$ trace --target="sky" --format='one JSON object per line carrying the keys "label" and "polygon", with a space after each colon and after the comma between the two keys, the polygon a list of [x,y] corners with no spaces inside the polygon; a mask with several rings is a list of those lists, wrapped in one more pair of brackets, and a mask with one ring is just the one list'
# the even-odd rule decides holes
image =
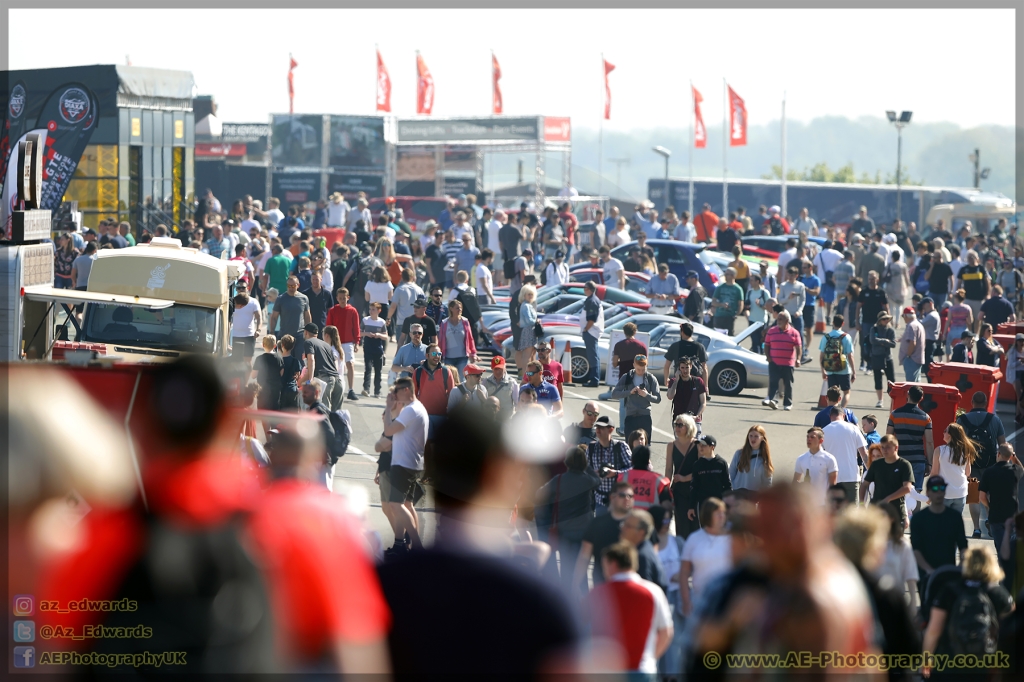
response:
{"label": "sky", "polygon": [[[288,111],[287,74],[289,52],[299,64],[295,73],[295,113],[374,114],[376,80],[375,43],[379,48],[392,82],[392,114],[415,116],[415,51],[419,48],[436,83],[434,117],[486,116],[491,113],[491,49],[500,61],[505,115],[571,116],[573,126],[595,129],[601,125],[603,94],[601,55],[616,67],[610,76],[612,118],[602,123],[607,130],[689,126],[690,82],[704,95],[703,118],[710,127],[723,119],[723,77],[744,100],[751,125],[778,120],[785,93],[787,118],[806,122],[821,116],[883,116],[887,109],[914,111],[914,121],[949,121],[967,129],[983,124],[1015,125],[1015,18],[1013,9],[832,9],[814,10],[608,9],[602,10],[420,9],[252,10],[65,9],[11,9],[8,64],[12,70],[91,64],[120,64],[192,71],[197,93],[214,95],[223,122],[259,122]],[[39,50],[36,33],[15,30],[18,26],[46,25],[48,34],[82,35],[74,50]],[[284,21],[299,29],[291,39],[273,27]],[[956,36],[978,36],[977,44],[958,40]]]}

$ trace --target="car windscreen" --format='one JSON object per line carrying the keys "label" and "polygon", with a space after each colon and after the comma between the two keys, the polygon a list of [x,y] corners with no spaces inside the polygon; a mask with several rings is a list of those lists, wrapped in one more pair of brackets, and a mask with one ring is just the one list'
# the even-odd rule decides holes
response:
{"label": "car windscreen", "polygon": [[100,303],[89,303],[86,307],[82,340],[97,343],[121,344],[156,349],[200,353],[212,353],[215,349],[217,330],[217,310],[187,305],[177,305],[161,310],[149,310],[139,307]]}

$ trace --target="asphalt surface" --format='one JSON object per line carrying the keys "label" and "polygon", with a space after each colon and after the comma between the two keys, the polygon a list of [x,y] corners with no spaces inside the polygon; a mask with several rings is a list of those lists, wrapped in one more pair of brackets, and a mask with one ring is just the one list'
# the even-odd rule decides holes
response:
{"label": "asphalt surface", "polygon": [[[805,436],[817,412],[822,380],[815,350],[813,363],[795,370],[794,403],[792,411],[773,410],[760,404],[766,396],[764,389],[748,390],[735,397],[712,396],[704,414],[702,431],[716,437],[718,444],[717,452],[729,463],[735,451],[741,447],[746,433],[752,425],[761,424],[766,430],[775,468],[775,481],[792,480],[796,458],[806,451]],[[380,508],[380,492],[374,481],[377,457],[372,447],[381,434],[384,399],[362,397],[357,402],[345,401],[344,407],[351,411],[354,434],[349,454],[336,464],[335,479],[342,485],[357,485],[367,488],[370,504],[368,519],[371,526],[380,533],[385,547],[393,543],[393,534]],[[875,408],[876,399],[872,373],[859,374],[853,384],[848,406],[859,416],[875,413],[880,420],[879,429],[883,434],[891,400],[887,395],[881,408]],[[662,403],[653,407],[652,468],[664,472],[666,444],[671,441],[671,404],[663,394]],[[583,404],[589,400],[595,400],[609,388],[585,388],[578,386],[565,386],[563,427],[582,419]],[[422,534],[428,543],[433,536],[435,516],[430,492],[419,504]],[[1015,433],[1012,404],[998,403],[997,412],[1008,436]],[[607,414],[617,423],[619,401],[598,401],[601,414]],[[356,386],[362,385],[362,360],[356,357]],[[893,349],[897,383],[904,380],[902,368],[897,364]],[[387,353],[386,370],[396,349],[390,342]],[[968,537],[973,528],[966,508],[964,514]],[[816,334],[814,349],[820,343]]]}

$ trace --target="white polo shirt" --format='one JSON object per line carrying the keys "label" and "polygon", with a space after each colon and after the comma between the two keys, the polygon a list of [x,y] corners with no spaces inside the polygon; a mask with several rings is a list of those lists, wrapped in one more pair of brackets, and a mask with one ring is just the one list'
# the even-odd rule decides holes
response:
{"label": "white polo shirt", "polygon": [[795,472],[809,478],[810,484],[815,491],[815,496],[820,506],[825,506],[827,502],[827,491],[829,487],[829,473],[838,472],[838,465],[835,457],[821,448],[817,453],[806,452],[798,457],[795,464]]}
{"label": "white polo shirt", "polygon": [[840,419],[829,424],[823,429],[824,437],[823,446],[826,446],[837,462],[838,470],[837,483],[854,482],[859,480],[859,472],[857,462],[857,451],[861,446],[866,448],[867,443],[859,427]]}
{"label": "white polo shirt", "polygon": [[429,416],[426,409],[420,401],[416,400],[403,408],[396,420],[404,426],[403,430],[394,435],[392,442],[392,464],[421,472],[424,468],[424,451],[429,422]]}

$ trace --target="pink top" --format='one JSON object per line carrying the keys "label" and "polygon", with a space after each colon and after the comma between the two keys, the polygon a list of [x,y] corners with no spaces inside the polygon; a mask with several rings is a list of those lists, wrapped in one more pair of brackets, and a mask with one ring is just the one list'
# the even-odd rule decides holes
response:
{"label": "pink top", "polygon": [[802,346],[802,340],[800,335],[793,326],[789,326],[785,331],[776,326],[769,329],[764,343],[769,346],[769,359],[778,366],[795,366],[799,350]]}
{"label": "pink top", "polygon": [[[476,356],[477,352],[471,326],[467,318],[462,317],[461,322],[464,330],[466,350],[466,357]],[[443,357],[446,357],[446,344],[447,346],[446,334],[449,324],[450,318],[446,318],[441,324],[438,334],[439,347]]]}
{"label": "pink top", "polygon": [[966,327],[972,312],[971,308],[963,302],[950,307],[947,312],[947,321],[949,328],[960,327]]}

